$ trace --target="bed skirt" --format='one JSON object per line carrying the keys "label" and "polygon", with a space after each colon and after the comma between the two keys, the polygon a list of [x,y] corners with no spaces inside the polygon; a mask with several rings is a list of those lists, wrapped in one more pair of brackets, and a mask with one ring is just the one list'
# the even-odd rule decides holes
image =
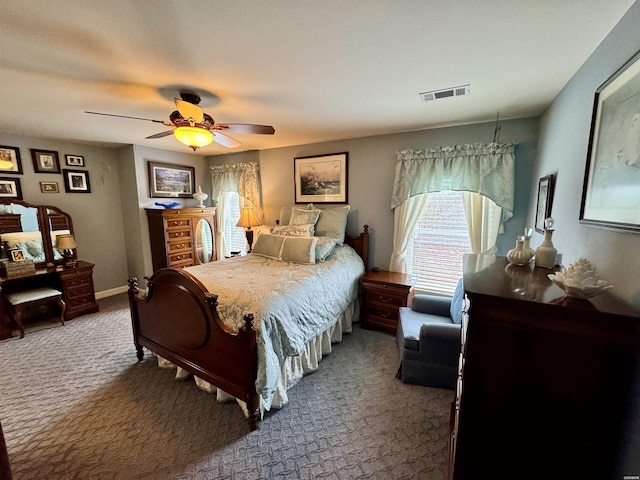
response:
{"label": "bed skirt", "polygon": [[[330,327],[307,343],[301,353],[296,356],[288,357],[281,366],[281,373],[270,406],[266,404],[260,396],[260,417],[271,408],[279,409],[288,403],[287,391],[298,383],[304,375],[311,373],[317,369],[322,358],[332,352],[332,344],[341,342],[344,333],[351,333],[353,323],[360,320],[360,301],[358,297],[343,312]],[[176,368],[176,380],[184,380],[193,377],[199,389],[216,395],[216,400],[222,402],[236,400],[243,410],[244,414],[248,418],[248,413],[245,403],[202,379],[177,366],[156,354],[159,368]]]}

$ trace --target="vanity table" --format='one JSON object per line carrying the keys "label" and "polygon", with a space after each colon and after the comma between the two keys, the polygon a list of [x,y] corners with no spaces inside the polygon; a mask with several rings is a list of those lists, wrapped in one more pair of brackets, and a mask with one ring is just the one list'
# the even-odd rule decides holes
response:
{"label": "vanity table", "polygon": [[[0,340],[11,337],[11,320],[6,314],[5,294],[42,287],[54,288],[62,292],[62,297],[66,304],[65,321],[83,314],[98,311],[93,282],[93,264],[83,261],[77,261],[74,268],[65,267],[62,253],[55,248],[55,237],[60,234],[73,234],[73,224],[70,215],[54,206],[33,205],[19,200],[3,199],[0,203],[0,241],[7,242],[10,248],[22,249],[26,258],[34,262],[35,270],[26,274],[8,277],[4,274],[0,275]],[[74,250],[74,260],[76,260],[76,251]]]}

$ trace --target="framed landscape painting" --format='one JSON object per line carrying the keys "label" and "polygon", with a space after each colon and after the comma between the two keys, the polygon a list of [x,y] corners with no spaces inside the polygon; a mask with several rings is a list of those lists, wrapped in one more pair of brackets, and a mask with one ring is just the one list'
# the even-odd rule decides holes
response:
{"label": "framed landscape painting", "polygon": [[149,187],[151,197],[166,198],[191,198],[195,192],[195,168],[187,166],[148,161]]}
{"label": "framed landscape painting", "polygon": [[295,203],[347,203],[348,169],[348,152],[316,156],[302,157],[294,157]]}
{"label": "framed landscape painting", "polygon": [[635,56],[598,88],[595,94],[591,128],[579,219],[581,223],[606,228],[640,232],[640,51]]}

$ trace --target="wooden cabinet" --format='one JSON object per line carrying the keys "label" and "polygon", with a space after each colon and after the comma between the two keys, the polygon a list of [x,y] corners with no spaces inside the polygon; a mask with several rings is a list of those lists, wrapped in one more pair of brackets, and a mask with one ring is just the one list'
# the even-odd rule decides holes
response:
{"label": "wooden cabinet", "polygon": [[148,221],[154,272],[160,268],[171,267],[182,268],[216,260],[215,243],[215,208],[206,207],[204,208],[163,209],[146,209]]}
{"label": "wooden cabinet", "polygon": [[605,479],[636,475],[639,461],[631,440],[635,437],[640,414],[640,314],[608,292],[586,300],[570,299],[546,277],[551,270],[510,266],[505,258],[468,255],[465,259],[464,287],[469,307],[463,321],[459,380],[451,420],[450,478],[458,480],[483,478],[500,479]]}
{"label": "wooden cabinet", "polygon": [[399,315],[399,307],[406,306],[409,292],[412,285],[411,276],[402,273],[383,271],[367,271],[362,278],[362,283],[364,292],[362,326],[366,328],[381,328],[396,334]]}
{"label": "wooden cabinet", "polygon": [[0,232],[4,233],[17,232],[22,232],[21,218],[21,214],[2,213],[4,214],[0,214]]}
{"label": "wooden cabinet", "polygon": [[93,264],[82,261],[78,261],[75,268],[65,268],[57,272],[60,280],[63,294],[63,298],[66,304],[65,321],[86,313],[98,312],[98,305],[96,301],[93,280]]}

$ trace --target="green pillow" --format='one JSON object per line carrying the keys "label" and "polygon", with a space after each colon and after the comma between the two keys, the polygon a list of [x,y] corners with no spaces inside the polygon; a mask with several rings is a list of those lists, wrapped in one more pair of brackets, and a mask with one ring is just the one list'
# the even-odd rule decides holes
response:
{"label": "green pillow", "polygon": [[317,237],[286,237],[283,244],[281,252],[281,260],[287,262],[292,262],[310,264],[316,263],[316,251]]}
{"label": "green pillow", "polygon": [[260,255],[265,257],[279,260],[283,242],[285,237],[262,233],[258,237],[253,247],[252,252],[253,254]]}

